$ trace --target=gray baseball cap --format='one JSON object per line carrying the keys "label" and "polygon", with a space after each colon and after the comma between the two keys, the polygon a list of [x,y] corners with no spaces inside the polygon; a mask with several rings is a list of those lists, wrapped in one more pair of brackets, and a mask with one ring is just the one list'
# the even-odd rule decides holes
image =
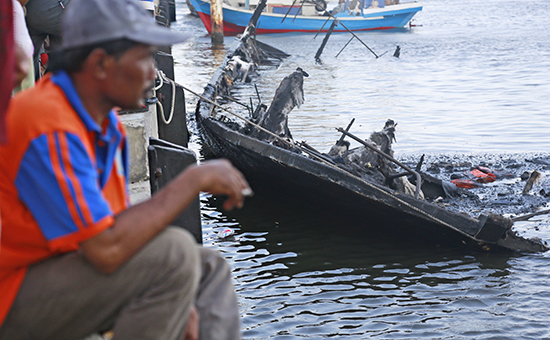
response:
{"label": "gray baseball cap", "polygon": [[138,0],[71,0],[63,14],[62,25],[62,49],[66,50],[120,39],[125,39],[153,46],[169,46],[186,40],[191,36],[185,33],[172,31],[167,27],[157,24],[154,19],[143,7]]}

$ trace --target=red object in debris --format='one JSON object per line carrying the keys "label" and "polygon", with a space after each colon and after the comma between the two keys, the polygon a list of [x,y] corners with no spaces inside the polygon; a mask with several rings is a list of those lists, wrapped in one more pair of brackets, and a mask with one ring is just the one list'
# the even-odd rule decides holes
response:
{"label": "red object in debris", "polygon": [[[486,183],[493,182],[496,180],[496,176],[494,173],[490,172],[490,170],[491,169],[478,167],[479,168],[474,169],[470,171],[470,174],[475,177],[476,181],[482,183]],[[483,171],[486,170],[487,172]]]}
{"label": "red object in debris", "polygon": [[458,187],[470,189],[475,188],[481,187],[481,184],[478,183],[470,179],[456,179],[451,181],[453,183]]}
{"label": "red object in debris", "polygon": [[497,175],[490,168],[479,166],[477,166],[470,171],[464,174],[470,179],[457,179],[450,181],[458,187],[471,189],[472,188],[477,188],[483,186],[479,183],[488,183],[493,182],[497,179]]}

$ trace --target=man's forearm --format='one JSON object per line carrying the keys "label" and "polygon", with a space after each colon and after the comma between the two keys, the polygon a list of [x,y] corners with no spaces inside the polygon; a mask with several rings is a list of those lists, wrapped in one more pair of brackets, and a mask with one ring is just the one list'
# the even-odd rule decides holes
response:
{"label": "man's forearm", "polygon": [[81,243],[81,249],[84,256],[103,273],[112,273],[134,255],[148,242],[169,225],[198,195],[201,191],[227,195],[228,199],[224,205],[227,210],[236,206],[241,208],[243,201],[243,191],[250,190],[248,184],[240,172],[231,166],[227,160],[206,161],[202,166],[191,166],[183,172],[150,199],[127,209],[116,216],[113,226],[100,234]]}
{"label": "man's forearm", "polygon": [[100,234],[82,243],[81,248],[85,257],[100,270],[105,273],[113,272],[135,254],[148,242],[164,229],[183,210],[196,198],[199,192],[196,179],[192,176],[194,172],[190,169],[177,177],[150,199],[129,208],[116,216],[113,226]]}

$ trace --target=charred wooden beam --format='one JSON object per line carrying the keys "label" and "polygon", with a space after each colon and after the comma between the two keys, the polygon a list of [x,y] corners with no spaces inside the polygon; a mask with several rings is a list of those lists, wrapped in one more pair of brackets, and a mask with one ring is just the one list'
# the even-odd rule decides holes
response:
{"label": "charred wooden beam", "polygon": [[320,57],[328,41],[328,40],[334,29],[337,24],[337,21],[335,20],[334,19],[327,33],[324,38],[322,43],[317,52],[315,56],[315,60],[318,62],[320,62]]}
{"label": "charred wooden beam", "polygon": [[409,172],[410,173],[416,176],[417,181],[416,185],[415,198],[419,198],[421,183],[421,178],[420,174],[394,158],[386,153],[380,150],[376,147],[363,140],[348,132],[341,128],[337,128],[337,132],[338,131],[348,136],[362,144],[377,153],[393,162]]}

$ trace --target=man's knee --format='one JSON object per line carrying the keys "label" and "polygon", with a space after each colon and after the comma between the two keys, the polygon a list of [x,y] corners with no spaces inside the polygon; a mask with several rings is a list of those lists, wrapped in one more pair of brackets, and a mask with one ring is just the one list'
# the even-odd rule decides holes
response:
{"label": "man's knee", "polygon": [[224,259],[219,251],[202,247],[199,247],[202,274],[201,272],[201,285],[200,289],[203,293],[205,290],[209,290],[213,287],[218,290],[217,294],[226,294],[234,291],[233,282],[232,284],[231,268],[228,262]]}
{"label": "man's knee", "polygon": [[200,275],[200,261],[199,256],[193,236],[188,232],[179,228],[167,228],[149,243],[136,257],[141,266],[146,265],[150,270],[159,271],[160,276],[170,276],[175,284],[188,284],[192,282],[193,290],[197,286]]}
{"label": "man's knee", "polygon": [[192,235],[184,229],[170,227],[156,237],[152,242],[157,243],[160,251],[165,251],[166,266],[175,270],[179,268],[186,270],[194,270],[199,267],[199,255],[196,249],[196,243]]}
{"label": "man's knee", "polygon": [[221,272],[225,274],[230,275],[231,269],[228,262],[223,258],[219,251],[207,248],[201,247],[200,246],[199,251],[203,270],[210,272]]}
{"label": "man's knee", "polygon": [[223,258],[219,252],[211,249],[201,248],[200,252],[202,264],[202,273],[198,297],[196,304],[201,316],[200,335],[208,339],[240,339],[240,321],[237,298],[232,281],[230,264]]}

